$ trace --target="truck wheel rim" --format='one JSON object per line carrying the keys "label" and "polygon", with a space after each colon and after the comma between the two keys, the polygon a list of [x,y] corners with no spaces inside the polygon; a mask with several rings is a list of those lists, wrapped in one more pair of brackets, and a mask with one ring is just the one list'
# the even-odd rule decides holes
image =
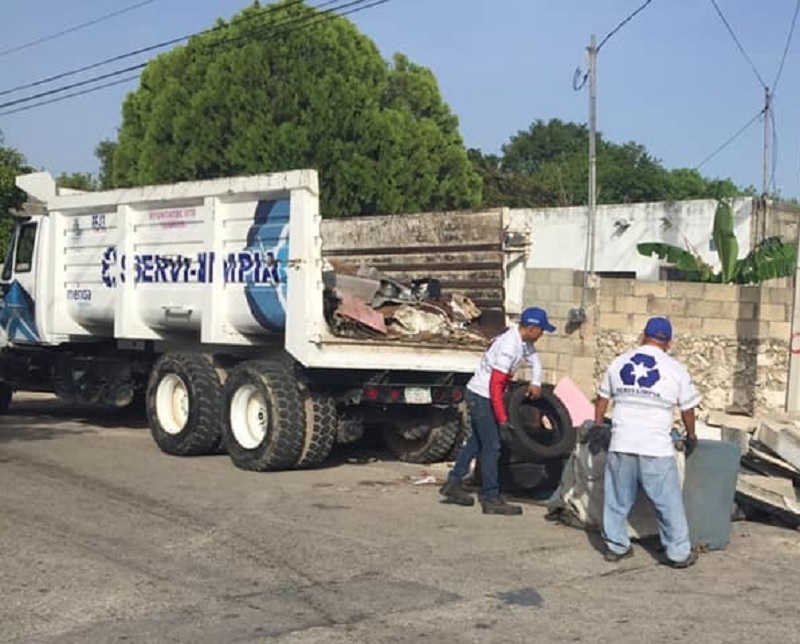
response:
{"label": "truck wheel rim", "polygon": [[230,408],[230,416],[231,430],[238,444],[247,449],[253,449],[261,445],[267,434],[269,423],[269,413],[265,398],[254,385],[244,385],[235,392],[232,398]]}
{"label": "truck wheel rim", "polygon": [[189,393],[185,381],[175,374],[168,374],[159,383],[156,395],[156,406],[158,419],[161,426],[166,433],[172,435],[178,434],[185,429],[189,418]]}

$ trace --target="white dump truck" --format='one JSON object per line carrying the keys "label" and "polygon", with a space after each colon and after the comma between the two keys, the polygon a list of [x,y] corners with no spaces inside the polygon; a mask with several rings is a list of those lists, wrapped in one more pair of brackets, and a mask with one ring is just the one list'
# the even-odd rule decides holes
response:
{"label": "white dump truck", "polygon": [[[259,471],[314,466],[326,459],[334,442],[358,439],[365,424],[382,425],[390,448],[402,459],[419,463],[443,459],[464,436],[463,407],[464,385],[477,364],[488,337],[520,310],[528,235],[506,210],[321,220],[316,171],[300,171],[89,193],[61,190],[46,172],[17,177],[17,184],[41,210],[18,219],[0,279],[0,410],[6,411],[14,391],[47,391],[71,401],[123,406],[143,401],[154,440],[164,452],[180,456],[226,451],[238,467]],[[467,305],[482,312],[479,318],[462,311]],[[468,296],[444,302],[447,292]]]}

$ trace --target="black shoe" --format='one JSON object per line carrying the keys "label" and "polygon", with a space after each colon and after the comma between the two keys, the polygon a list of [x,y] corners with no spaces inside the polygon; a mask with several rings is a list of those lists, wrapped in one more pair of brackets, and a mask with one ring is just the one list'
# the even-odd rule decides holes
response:
{"label": "black shoe", "polygon": [[678,569],[684,569],[689,567],[693,565],[697,562],[698,556],[696,552],[692,551],[687,558],[681,561],[674,561],[666,558],[666,565]]}
{"label": "black shoe", "polygon": [[466,492],[460,483],[448,481],[440,489],[440,494],[444,497],[443,502],[455,504],[463,506],[473,506],[475,502],[473,496]]}
{"label": "black shoe", "polygon": [[482,508],[483,514],[500,515],[514,516],[522,514],[522,507],[517,505],[508,504],[505,500],[501,498],[486,500],[482,501]]}
{"label": "black shoe", "polygon": [[604,554],[604,559],[608,562],[615,563],[627,558],[633,557],[633,550],[630,546],[625,552],[620,554],[615,552],[611,550],[607,550]]}

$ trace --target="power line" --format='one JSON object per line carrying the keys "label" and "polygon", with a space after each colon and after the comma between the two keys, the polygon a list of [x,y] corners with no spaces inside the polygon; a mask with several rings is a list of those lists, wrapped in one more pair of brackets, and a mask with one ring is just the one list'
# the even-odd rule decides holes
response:
{"label": "power line", "polygon": [[741,42],[715,0],[710,0],[719,17],[725,26],[739,50],[753,71],[758,81],[764,89],[768,88],[762,76],[756,67],[749,55],[748,55]]}
{"label": "power line", "polygon": [[694,167],[695,170],[698,170],[732,143],[760,118],[765,113],[765,109],[763,107],[758,113],[749,120],[732,136]]}
{"label": "power line", "polygon": [[94,19],[39,38],[23,44],[0,50],[0,57],[2,57],[31,48],[37,45],[45,43],[103,22],[153,3],[156,0],[143,0],[134,4],[98,17]]}
{"label": "power line", "polygon": [[[148,61],[125,68],[59,87],[17,99],[0,103],[0,109],[6,108],[32,101],[58,93],[79,87],[83,87],[92,83],[135,71],[147,67]],[[249,38],[252,34],[230,37],[219,42],[207,44],[204,48],[216,47]],[[282,27],[292,24],[310,21],[309,15],[305,15],[287,20],[276,25],[269,25],[268,28]],[[363,4],[367,0],[355,0],[321,13],[327,14],[339,9],[349,7],[353,5]],[[314,8],[317,8],[333,4],[342,0],[329,0]],[[312,20],[318,16],[311,16]],[[295,4],[300,0],[295,0]]]}
{"label": "power line", "polygon": [[775,90],[781,77],[792,39],[800,9],[800,0],[796,4],[792,20],[780,63],[772,87],[772,91],[775,92]]}
{"label": "power line", "polygon": [[0,112],[0,116],[5,116],[14,114],[19,112],[23,112],[34,108],[47,105],[90,93],[139,79],[138,73],[130,76],[93,87],[54,98],[45,100],[22,107],[11,110]]}
{"label": "power line", "polygon": [[597,47],[596,51],[600,51],[604,44],[637,15],[644,10],[647,6],[651,4],[652,0],[647,0],[621,22],[610,32],[605,36]]}
{"label": "power line", "polygon": [[[376,0],[364,5],[365,0],[353,0],[338,7],[310,16],[303,16],[301,21],[296,18],[276,25],[270,25],[271,30],[256,31],[255,35],[264,36],[290,33],[328,20],[353,14],[385,4],[391,0]],[[138,77],[137,74],[118,81],[107,83],[63,96],[1,112],[0,117],[29,110],[42,105],[50,104],[110,87]],[[35,97],[40,98],[65,91],[69,89],[112,77],[144,67],[148,63],[144,63],[113,72],[64,87],[41,93]],[[240,40],[254,34],[249,34],[245,36],[239,36],[208,45],[206,47],[214,47]],[[275,30],[275,27],[284,27],[295,22],[300,22],[294,29]],[[28,97],[14,102],[34,100],[34,97]],[[350,7],[347,11],[336,13],[338,9]],[[332,4],[332,2],[326,2],[314,8]],[[0,104],[0,108],[10,106],[10,103]],[[342,0],[333,0],[334,3]]]}
{"label": "power line", "polygon": [[[0,96],[2,96],[43,85],[75,75],[135,56],[171,46],[187,40],[192,37],[214,32],[228,27],[229,23],[218,25],[208,29],[174,38],[118,55],[87,65],[56,74],[0,91]],[[287,9],[295,5],[300,4],[305,0],[292,0],[292,1],[266,7],[263,11],[240,19],[241,22],[258,18],[273,12]],[[316,9],[334,3],[330,1],[320,4]]]}

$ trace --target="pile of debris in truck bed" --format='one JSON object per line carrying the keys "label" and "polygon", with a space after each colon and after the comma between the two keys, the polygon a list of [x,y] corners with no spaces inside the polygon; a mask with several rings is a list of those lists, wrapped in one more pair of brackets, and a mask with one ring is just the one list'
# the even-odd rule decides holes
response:
{"label": "pile of debris in truck bed", "polygon": [[710,412],[704,424],[712,431],[719,430],[719,439],[739,444],[741,451],[741,467],[737,482],[736,497],[737,505],[748,519],[767,518],[792,528],[800,528],[800,503],[795,488],[800,482],[800,419],[777,413],[756,419],[748,416]]}
{"label": "pile of debris in truck bed", "polygon": [[326,320],[334,335],[353,338],[380,338],[399,341],[431,342],[483,346],[488,339],[478,324],[483,312],[465,295],[457,293],[443,294],[439,280],[431,278],[417,279],[406,285],[381,273],[374,267],[356,267],[340,261],[327,260],[323,275]]}

